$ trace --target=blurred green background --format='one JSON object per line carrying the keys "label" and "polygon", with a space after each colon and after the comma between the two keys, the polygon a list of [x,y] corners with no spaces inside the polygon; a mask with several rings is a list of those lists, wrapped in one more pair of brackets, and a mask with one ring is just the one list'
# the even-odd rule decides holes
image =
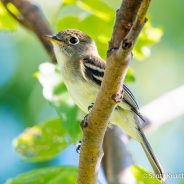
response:
{"label": "blurred green background", "polygon": [[[42,94],[42,88],[37,79],[32,75],[38,70],[39,64],[49,61],[47,54],[34,34],[18,26],[15,31],[9,30],[10,31],[0,30],[0,130],[0,183],[4,183],[8,179],[14,177],[18,174],[37,168],[41,168],[46,166],[63,165],[77,165],[78,159],[78,155],[75,151],[75,146],[68,147],[52,160],[39,163],[33,163],[25,161],[13,148],[12,142],[26,127],[30,127],[46,120],[57,117],[56,110],[45,99]],[[129,85],[141,107],[165,93],[182,85],[184,81],[183,73],[184,69],[184,64],[183,60],[184,56],[184,28],[182,19],[184,15],[183,9],[184,5],[184,1],[180,0],[173,1],[159,0],[152,2],[149,13],[149,17],[153,26],[160,27],[164,33],[161,41],[151,47],[151,56],[145,57],[149,52],[147,48],[142,51],[138,52],[140,48],[137,47],[137,52],[136,59],[131,64],[135,78],[135,82],[130,83]],[[96,1],[82,1],[89,5],[89,8],[82,5],[78,6],[74,4],[64,7],[61,0],[47,1],[49,0],[42,0],[37,2],[43,10],[55,31],[67,28],[78,28],[88,33],[97,41],[100,54],[104,57],[107,46],[107,42],[112,30],[114,11],[120,4],[120,0]],[[162,162],[163,166],[168,173],[179,173],[184,172],[184,161],[183,157],[184,145],[184,128],[183,124],[184,118],[183,116],[161,127],[155,132],[148,135],[153,148]],[[132,140],[128,146],[136,162],[146,168],[151,169],[140,147]],[[179,181],[181,179],[175,180],[169,179],[168,183]],[[99,6],[105,2],[106,6]],[[144,60],[138,60],[145,56]],[[68,3],[75,1],[64,1]],[[90,6],[94,8],[91,11]],[[103,19],[103,24],[100,23]],[[140,55],[143,51],[143,56]]]}

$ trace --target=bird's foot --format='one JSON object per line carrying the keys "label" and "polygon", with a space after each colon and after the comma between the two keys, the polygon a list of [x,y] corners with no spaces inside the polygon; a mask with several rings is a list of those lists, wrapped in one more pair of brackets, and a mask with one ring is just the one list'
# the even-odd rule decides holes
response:
{"label": "bird's foot", "polygon": [[80,125],[82,129],[88,127],[88,113],[81,122],[81,124]]}
{"label": "bird's foot", "polygon": [[92,112],[91,111],[93,107],[94,103],[91,103],[88,107],[88,112]]}
{"label": "bird's foot", "polygon": [[[82,129],[88,127],[88,113],[81,122],[80,126],[81,126]],[[89,113],[90,113],[93,107],[94,103],[91,103],[88,107],[88,109]]]}
{"label": "bird's foot", "polygon": [[80,151],[82,142],[83,141],[79,140],[76,146],[76,151],[79,155],[80,153]]}

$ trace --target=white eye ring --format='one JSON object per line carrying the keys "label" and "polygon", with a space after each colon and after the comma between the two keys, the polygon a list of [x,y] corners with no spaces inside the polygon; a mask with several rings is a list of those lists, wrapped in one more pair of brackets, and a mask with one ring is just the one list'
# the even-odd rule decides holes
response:
{"label": "white eye ring", "polygon": [[73,36],[72,36],[69,41],[70,43],[74,45],[79,43],[79,39],[77,37]]}

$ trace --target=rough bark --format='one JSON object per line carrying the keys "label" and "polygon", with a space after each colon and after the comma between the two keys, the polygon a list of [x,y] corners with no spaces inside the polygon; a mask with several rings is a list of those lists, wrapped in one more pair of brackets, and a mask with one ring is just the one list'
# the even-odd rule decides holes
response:
{"label": "rough bark", "polygon": [[[97,96],[96,101],[92,110],[87,119],[88,126],[83,127],[83,138],[80,156],[79,169],[77,181],[78,184],[95,184],[96,182],[98,172],[100,163],[103,156],[102,145],[104,137],[110,117],[112,113],[115,106],[121,101],[122,95],[122,90],[121,85],[124,80],[126,73],[128,65],[131,59],[131,52],[138,36],[145,22],[145,15],[147,10],[145,7],[148,2],[149,1],[125,0],[122,3],[120,8],[117,12],[117,16],[111,40],[109,44],[109,48],[107,56],[107,63],[105,73],[99,94]],[[127,25],[129,25],[131,19],[131,25],[129,29],[127,29]],[[121,25],[124,20],[125,23],[123,27]],[[124,34],[120,34],[123,29]],[[124,19],[122,22],[122,17]]]}

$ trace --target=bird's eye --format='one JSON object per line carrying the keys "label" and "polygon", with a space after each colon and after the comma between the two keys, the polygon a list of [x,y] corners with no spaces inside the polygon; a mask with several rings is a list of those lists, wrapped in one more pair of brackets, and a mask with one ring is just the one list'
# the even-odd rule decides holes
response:
{"label": "bird's eye", "polygon": [[79,41],[77,37],[71,37],[69,41],[70,41],[71,44],[77,44]]}

